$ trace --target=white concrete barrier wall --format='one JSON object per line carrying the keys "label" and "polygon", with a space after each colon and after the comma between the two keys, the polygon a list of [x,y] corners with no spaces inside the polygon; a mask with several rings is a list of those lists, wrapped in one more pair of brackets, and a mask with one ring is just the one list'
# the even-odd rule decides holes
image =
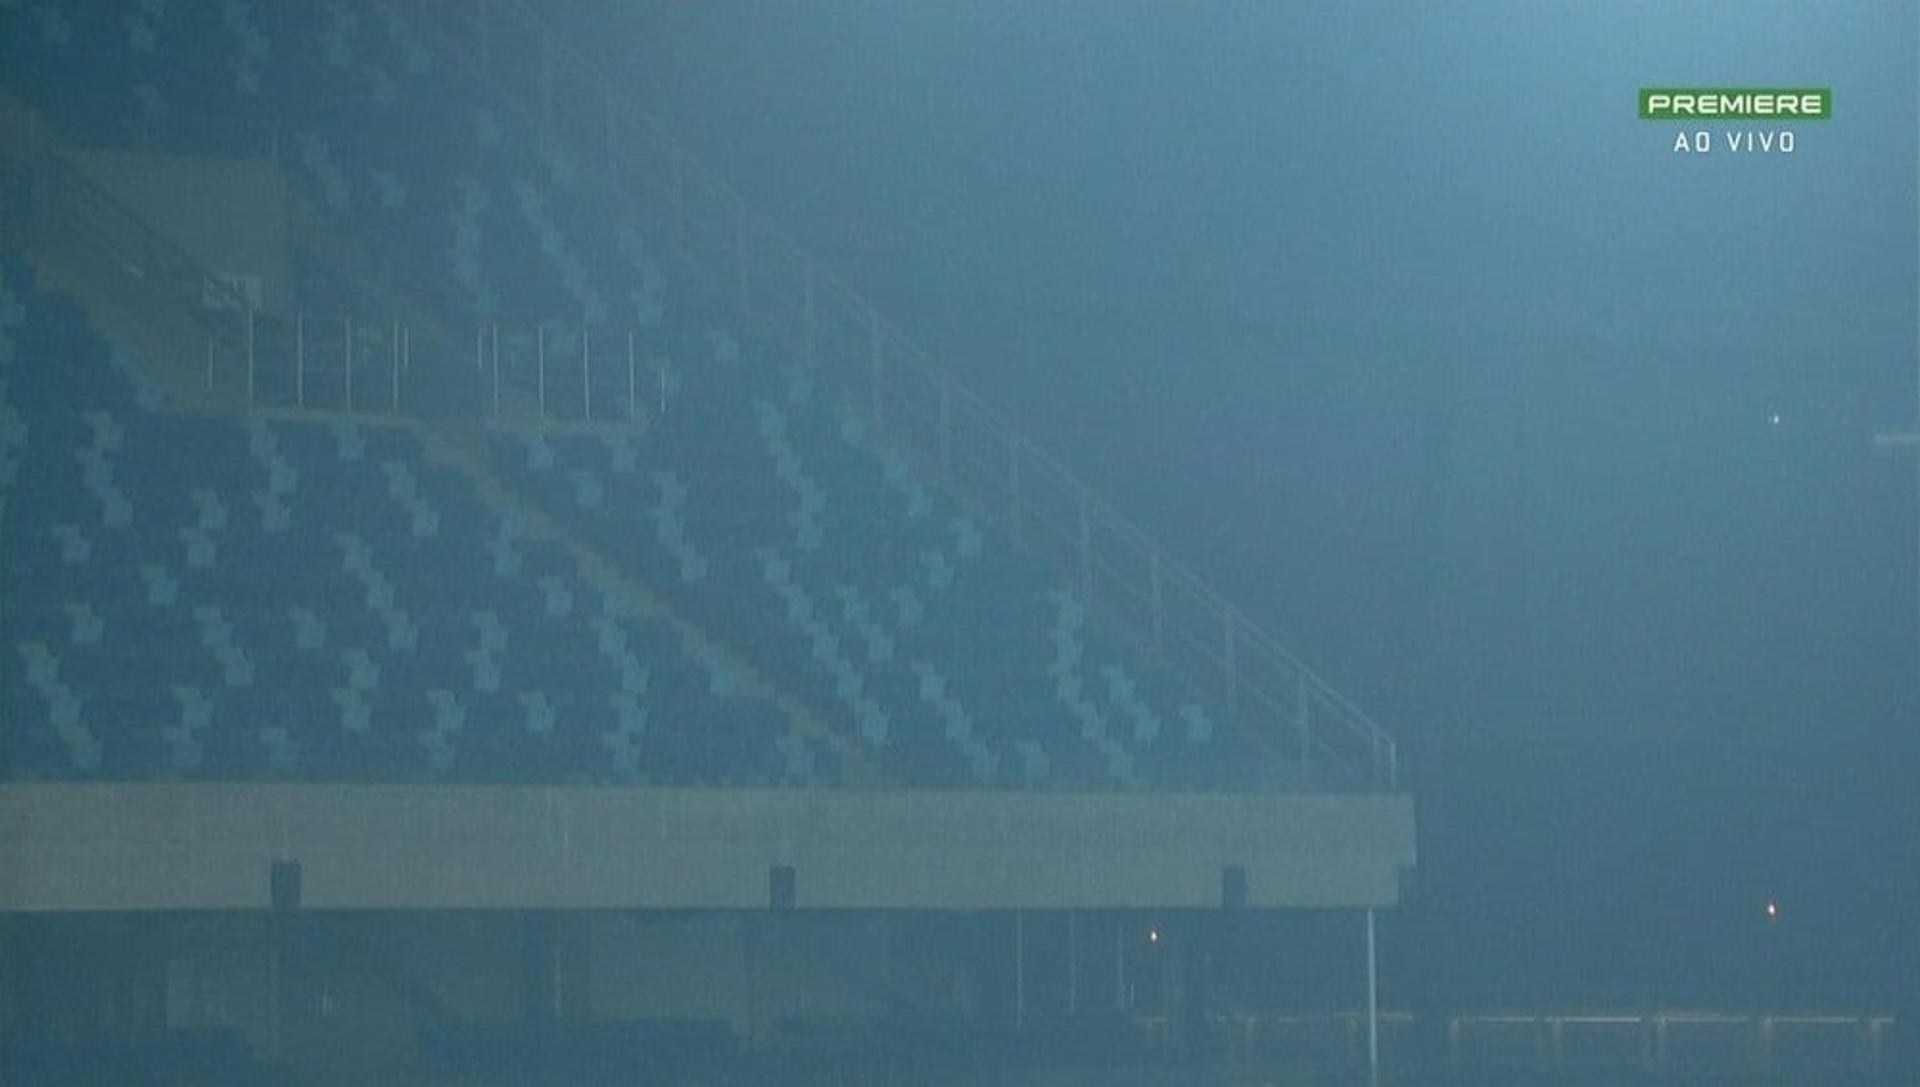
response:
{"label": "white concrete barrier wall", "polygon": [[793,865],[800,908],[1032,909],[1219,906],[1224,866],[1245,866],[1249,908],[1393,906],[1402,869],[1415,863],[1413,802],[1405,795],[1046,794],[998,792],[216,784],[0,785],[0,911],[262,908],[269,904],[269,865],[279,859],[302,865],[302,905],[316,909],[525,908],[765,908],[771,865]]}

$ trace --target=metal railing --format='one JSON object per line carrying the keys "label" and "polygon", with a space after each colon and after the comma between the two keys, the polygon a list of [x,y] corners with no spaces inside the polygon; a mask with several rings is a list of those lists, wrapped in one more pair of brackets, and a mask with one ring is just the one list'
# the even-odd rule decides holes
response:
{"label": "metal railing", "polygon": [[409,321],[300,313],[287,317],[249,309],[238,319],[236,336],[211,354],[206,378],[208,389],[251,408],[417,417],[426,398],[416,389],[416,350],[431,361],[433,371],[466,373],[478,394],[462,398],[475,407],[472,417],[519,422],[641,426],[664,410],[667,373],[661,360],[642,349],[640,331],[545,322],[523,325],[489,324],[476,330],[467,359],[452,358],[439,339],[418,340]]}
{"label": "metal railing", "polygon": [[828,271],[770,219],[752,210],[738,192],[609,91],[609,81],[550,34],[541,18],[518,0],[492,0],[458,9],[444,22],[448,33],[469,36],[449,51],[473,67],[474,79],[525,111],[524,121],[577,161],[606,165],[621,204],[650,213],[649,225],[671,239],[710,293],[732,304],[754,332],[774,341],[823,375],[886,441],[909,453],[959,497],[1007,530],[1020,544],[1049,560],[1089,607],[1188,678],[1198,694],[1230,713],[1265,745],[1295,759],[1312,782],[1325,787],[1391,789],[1398,785],[1397,747],[1388,734],[1068,469],[1015,430],[1004,415],[970,392],[846,281]]}
{"label": "metal railing", "polygon": [[[1446,1064],[1457,1073],[1510,1080],[1517,1074],[1690,1076],[1715,1079],[1769,1075],[1819,1080],[1875,1074],[1886,1070],[1894,1018],[1888,1014],[1864,1011],[1780,1013],[1703,1010],[1602,1010],[1574,1012],[1534,1011],[1463,1013],[1445,1018]],[[1217,1017],[1212,1023],[1225,1050],[1243,1058],[1283,1058],[1330,1069],[1362,1069],[1367,1064],[1366,1017],[1362,1009],[1284,1013],[1239,1013]],[[1388,1065],[1408,1067],[1418,1059],[1412,1051],[1415,1016],[1405,1010],[1381,1011],[1379,1019]],[[1149,1040],[1167,1037],[1171,1024],[1159,1016],[1138,1020]]]}
{"label": "metal railing", "polygon": [[1521,1013],[1460,1016],[1448,1020],[1448,1055],[1454,1068],[1639,1069],[1653,1072],[1765,1074],[1782,1071],[1821,1071],[1838,1074],[1875,1072],[1884,1067],[1892,1018],[1881,1013],[1787,1014],[1704,1011],[1631,1011],[1564,1014]]}
{"label": "metal railing", "polygon": [[391,415],[406,414],[405,380],[412,365],[412,332],[402,321],[358,319],[350,315],[318,317],[299,312],[290,318],[248,311],[244,366],[246,402],[250,408],[275,408]]}
{"label": "metal railing", "polygon": [[668,374],[662,362],[642,349],[640,331],[541,322],[528,326],[484,325],[475,335],[473,369],[482,383],[482,413],[490,418],[517,421],[640,425],[664,411]]}

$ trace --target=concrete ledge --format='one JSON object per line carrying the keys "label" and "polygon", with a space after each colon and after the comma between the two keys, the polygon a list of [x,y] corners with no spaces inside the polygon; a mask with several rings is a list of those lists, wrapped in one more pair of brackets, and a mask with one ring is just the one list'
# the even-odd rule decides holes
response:
{"label": "concrete ledge", "polygon": [[1393,906],[1402,868],[1414,863],[1414,809],[1406,795],[1033,794],[1002,792],[215,784],[0,785],[0,912],[263,908],[269,904],[269,865],[277,858],[301,863],[303,906],[324,909],[649,909],[767,908],[771,865],[793,865],[801,908],[1031,909],[1219,906],[1223,866],[1245,866],[1249,908]]}

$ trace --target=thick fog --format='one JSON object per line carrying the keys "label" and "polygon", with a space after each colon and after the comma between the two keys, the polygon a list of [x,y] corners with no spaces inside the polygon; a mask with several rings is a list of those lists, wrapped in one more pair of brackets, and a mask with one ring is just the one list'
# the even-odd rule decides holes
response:
{"label": "thick fog", "polygon": [[[1749,991],[1763,977],[1796,994],[1883,984],[1913,730],[1920,717],[1914,468],[1870,443],[1916,414],[1915,12],[1901,5],[1131,4],[634,5],[602,43],[672,130],[936,352],[1404,739],[1421,798],[1424,915],[1479,983],[1494,988]],[[1637,119],[1636,88],[1658,84],[1831,86],[1833,119],[1788,125],[1710,124],[1711,132],[1791,127],[1792,153],[1675,152],[1677,125]],[[1785,902],[1791,926],[1762,923],[1768,897]]]}

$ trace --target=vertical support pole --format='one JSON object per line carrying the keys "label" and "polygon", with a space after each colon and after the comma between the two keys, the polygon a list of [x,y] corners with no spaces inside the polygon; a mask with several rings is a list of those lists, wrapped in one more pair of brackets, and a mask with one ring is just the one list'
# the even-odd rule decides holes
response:
{"label": "vertical support pole", "polygon": [[669,153],[671,179],[670,198],[673,231],[684,243],[689,236],[685,216],[685,177],[684,152],[677,146],[673,146]]}
{"label": "vertical support pole", "polygon": [[345,389],[346,409],[351,412],[353,405],[354,330],[351,315],[343,318],[345,373],[344,377]]}
{"label": "vertical support pole", "polygon": [[1310,695],[1305,675],[1296,675],[1296,718],[1300,747],[1300,762],[1303,774],[1307,772],[1312,752],[1310,714]]}
{"label": "vertical support pole", "polygon": [[391,342],[390,341],[391,368],[390,410],[395,414],[399,413],[400,391],[400,375],[402,363],[402,325],[396,318],[392,323]]}
{"label": "vertical support pole", "polygon": [[581,330],[581,360],[583,387],[583,420],[591,421],[590,334],[588,325],[583,315],[583,322]]}
{"label": "vertical support pole", "polygon": [[537,322],[536,327],[537,399],[539,418],[544,422],[547,416],[545,393],[546,379],[546,361],[544,337],[544,322]]}
{"label": "vertical support pole", "polygon": [[1024,1028],[1025,1001],[1024,977],[1025,973],[1025,948],[1024,911],[1016,909],[1014,913],[1015,946],[1014,997],[1014,1015],[1016,1031]]}
{"label": "vertical support pole", "polygon": [[1077,931],[1077,911],[1069,909],[1066,916],[1067,932],[1067,1008],[1069,1015],[1077,1015],[1078,995]]}
{"label": "vertical support pole", "polygon": [[247,400],[249,408],[255,407],[257,380],[256,373],[256,311],[250,303],[246,310],[245,336],[247,363]]}
{"label": "vertical support pole", "polygon": [[1162,567],[1160,551],[1156,545],[1149,554],[1150,612],[1152,647],[1156,653],[1164,652],[1163,643],[1163,612]]}
{"label": "vertical support pole", "polygon": [[1016,546],[1022,545],[1022,512],[1019,451],[1020,441],[1018,436],[1010,435],[1008,443],[1009,487],[1009,516],[1010,534]]}
{"label": "vertical support pole", "polygon": [[271,1059],[278,1060],[282,1052],[283,999],[282,988],[282,946],[284,938],[282,910],[275,908],[268,913],[268,984],[267,1003],[268,1025],[268,1054]]}
{"label": "vertical support pole", "polygon": [[1216,599],[1216,606],[1221,608],[1223,624],[1223,666],[1227,692],[1226,702],[1229,715],[1238,713],[1238,694],[1236,652],[1236,628],[1235,615],[1227,606]]}
{"label": "vertical support pole", "polygon": [[1090,500],[1088,492],[1083,488],[1079,494],[1078,510],[1079,532],[1078,548],[1080,589],[1082,599],[1090,609],[1093,602],[1093,575],[1091,563],[1091,523]]}
{"label": "vertical support pole", "polygon": [[603,130],[604,149],[606,165],[610,173],[617,178],[616,167],[615,111],[613,95],[604,92],[602,96]]}
{"label": "vertical support pole", "polygon": [[549,34],[542,32],[538,40],[539,58],[539,71],[542,135],[552,142],[554,130],[554,103],[553,50]]}
{"label": "vertical support pole", "polygon": [[1367,1043],[1369,1087],[1378,1087],[1380,1080],[1379,1067],[1377,984],[1377,962],[1375,910],[1369,906],[1365,912],[1366,956]]}
{"label": "vertical support pole", "polygon": [[564,938],[564,916],[557,912],[548,915],[548,930],[546,940],[548,956],[548,972],[550,988],[550,1013],[554,1022],[561,1022],[564,1018],[565,1007],[563,998],[567,980],[562,950]]}
{"label": "vertical support pole", "polygon": [[806,363],[810,369],[816,364],[815,264],[809,259],[804,266],[803,277],[804,323],[804,354]]}
{"label": "vertical support pole", "polygon": [[491,75],[492,41],[491,17],[490,16],[493,0],[481,0],[477,7],[479,13],[477,21],[478,31],[478,44],[482,72]]}
{"label": "vertical support pole", "polygon": [[637,422],[637,374],[635,333],[630,330],[627,337],[627,384],[629,413],[628,418],[629,422]]}
{"label": "vertical support pole", "polygon": [[871,406],[872,422],[876,435],[884,426],[884,368],[883,337],[880,317],[877,310],[869,307]]}
{"label": "vertical support pole", "polygon": [[734,213],[735,255],[739,304],[743,314],[750,313],[750,297],[748,264],[747,213],[745,203],[736,198],[734,205]]}
{"label": "vertical support pole", "polygon": [[296,404],[304,408],[304,310],[296,313],[295,351]]}
{"label": "vertical support pole", "polygon": [[939,426],[939,453],[941,469],[944,477],[948,479],[952,478],[952,422],[951,417],[952,383],[951,376],[943,371],[939,376],[939,402],[938,406]]}

